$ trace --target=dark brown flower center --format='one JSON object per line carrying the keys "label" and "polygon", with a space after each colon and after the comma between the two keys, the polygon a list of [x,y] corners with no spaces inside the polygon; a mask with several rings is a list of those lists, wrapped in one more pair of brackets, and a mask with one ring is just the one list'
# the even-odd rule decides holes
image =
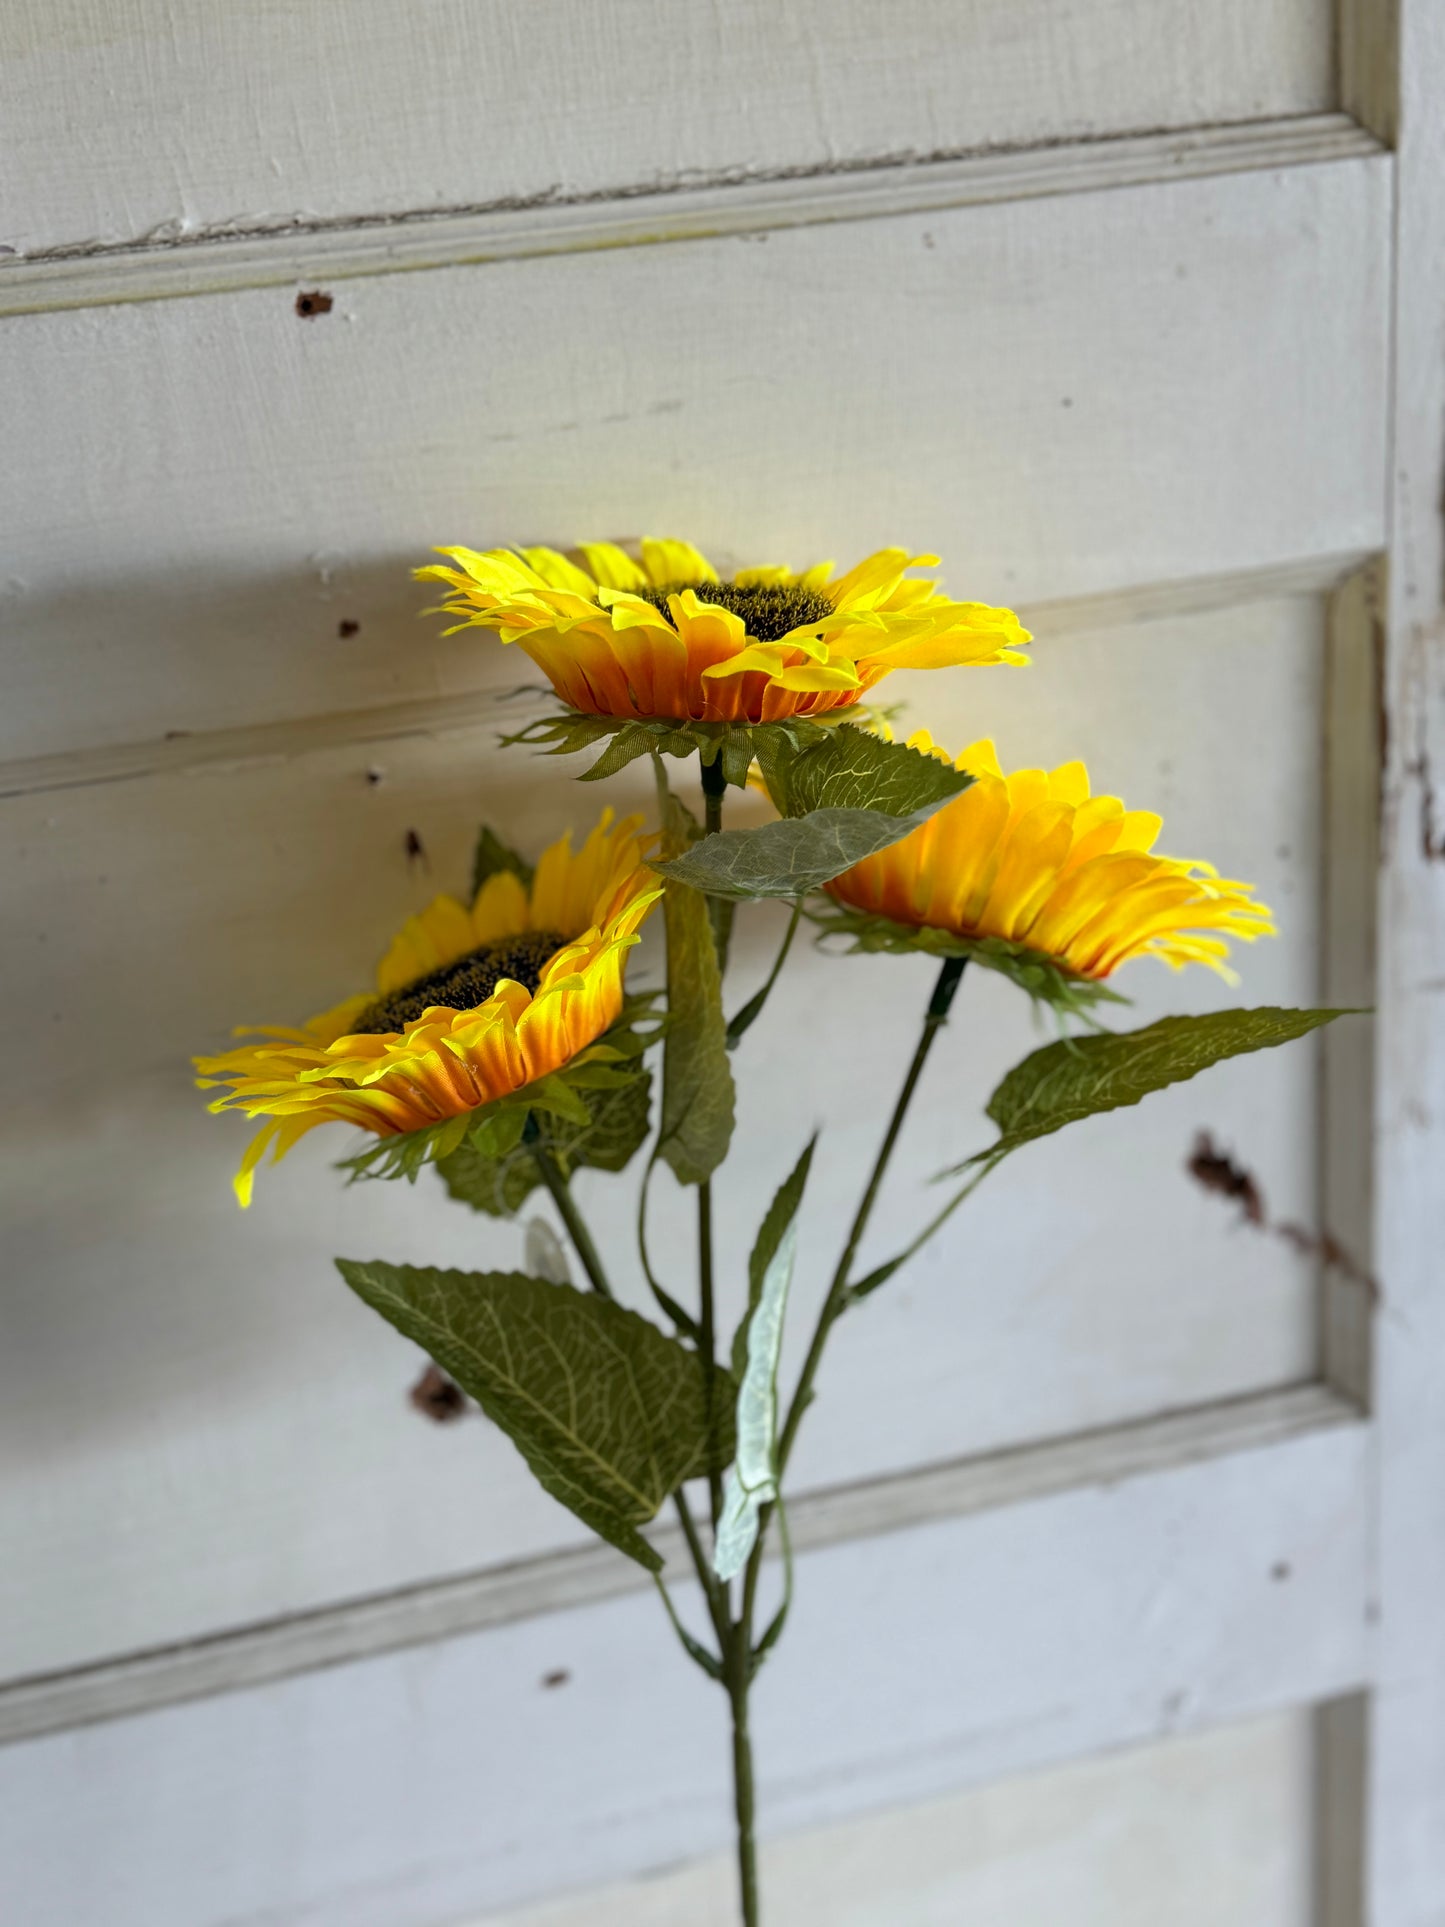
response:
{"label": "dark brown flower center", "polygon": [[543,967],[567,940],[555,932],[524,932],[495,941],[367,1005],[352,1025],[352,1033],[379,1034],[398,1032],[422,1016],[427,1009],[438,1006],[456,1011],[469,1011],[487,1001],[503,978],[515,980],[535,994]]}
{"label": "dark brown flower center", "polygon": [[675,583],[636,591],[672,621],[667,605],[668,597],[692,586],[700,601],[727,609],[742,619],[750,636],[761,641],[777,641],[795,629],[823,621],[834,613],[834,603],[823,592],[794,583],[740,586],[732,581],[693,584]]}

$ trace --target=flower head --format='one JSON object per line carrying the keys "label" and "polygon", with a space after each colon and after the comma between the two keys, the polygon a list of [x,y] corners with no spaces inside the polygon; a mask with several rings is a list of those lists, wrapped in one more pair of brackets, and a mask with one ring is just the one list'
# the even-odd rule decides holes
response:
{"label": "flower head", "polygon": [[[973,944],[1042,962],[1069,977],[1099,984],[1133,956],[1154,955],[1173,967],[1202,962],[1228,977],[1228,941],[1274,933],[1268,910],[1249,895],[1250,886],[1220,878],[1209,864],[1149,854],[1163,824],[1154,813],[1128,810],[1116,796],[1092,795],[1083,763],[1003,774],[990,741],[971,744],[954,761],[977,780],[903,840],[850,868],[824,887],[849,909],[901,929],[940,934],[965,953]],[[948,759],[922,731],[910,739],[910,746]]]}
{"label": "flower head", "polygon": [[310,1129],[327,1122],[344,1122],[385,1137],[432,1127],[514,1094],[559,1070],[594,1045],[622,1013],[625,954],[663,887],[645,865],[640,816],[614,823],[610,808],[576,853],[567,834],[543,853],[530,885],[505,869],[487,879],[469,906],[444,894],[404,925],[376,970],[375,989],[352,997],[297,1029],[264,1028],[236,1033],[263,1040],[195,1061],[201,1087],[229,1086],[209,1107],[270,1119],[250,1142],[234,1185],[241,1202],[249,1204],[254,1168],[268,1148],[278,1160]]}
{"label": "flower head", "polygon": [[592,715],[756,724],[850,707],[892,669],[1023,662],[1018,649],[1030,639],[1010,610],[948,600],[932,581],[906,572],[938,561],[899,549],[880,550],[838,578],[826,562],[798,574],[778,565],[744,569],[725,582],[693,545],[677,540],[644,540],[640,563],[613,544],[581,544],[576,562],[548,547],[478,553],[465,547],[439,550],[455,566],[429,565],[416,573],[449,585],[443,609],[461,618],[456,625],[494,629],[503,642],[517,642],[546,674],[558,694],[572,709]]}

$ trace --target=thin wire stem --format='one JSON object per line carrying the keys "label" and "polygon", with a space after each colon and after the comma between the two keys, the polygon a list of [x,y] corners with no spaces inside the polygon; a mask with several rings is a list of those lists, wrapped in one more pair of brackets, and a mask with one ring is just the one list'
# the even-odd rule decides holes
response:
{"label": "thin wire stem", "polygon": [[603,1297],[613,1299],[614,1295],[592,1237],[574,1202],[568,1183],[550,1150],[536,1141],[536,1126],[529,1113],[528,1129],[532,1134],[532,1153],[547,1188],[558,1210],[593,1289]]}
{"label": "thin wire stem", "polygon": [[711,1179],[706,1179],[698,1187],[698,1238],[699,1294],[698,1348],[703,1364],[705,1424],[711,1462],[708,1475],[711,1517],[715,1531],[722,1512],[722,1478],[716,1464],[716,1442],[717,1438],[715,1302]]}
{"label": "thin wire stem", "polygon": [[913,1097],[936,1036],[945,1022],[965,966],[965,959],[951,957],[944,962],[924,1018],[921,1034],[824,1302],[779,1441],[778,1474],[781,1479],[812,1388],[831,1327],[844,1309],[853,1261],[865,1233]]}
{"label": "thin wire stem", "polygon": [[729,1049],[735,1048],[742,1037],[761,1013],[781,972],[790,950],[799,924],[803,907],[803,900],[800,896],[794,903],[791,917],[768,977],[760,989],[735,1015],[727,1027],[727,1044]]}

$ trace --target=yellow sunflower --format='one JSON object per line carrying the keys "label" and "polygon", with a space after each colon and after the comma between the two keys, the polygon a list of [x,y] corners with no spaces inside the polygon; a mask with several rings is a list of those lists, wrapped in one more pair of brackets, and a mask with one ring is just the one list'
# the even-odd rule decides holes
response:
{"label": "yellow sunflower", "polygon": [[582,544],[574,561],[549,547],[479,552],[460,547],[438,550],[456,566],[430,565],[415,573],[447,584],[451,592],[441,607],[467,625],[494,629],[503,642],[517,642],[548,677],[560,698],[575,710],[594,715],[754,724],[848,708],[894,669],[1025,662],[1017,650],[1030,639],[1010,610],[949,600],[910,568],[935,566],[938,557],[882,549],[837,578],[827,562],[797,574],[782,566],[753,567],[724,582],[697,548],[683,541],[648,539],[641,544],[641,563],[613,544]]}
{"label": "yellow sunflower", "polygon": [[614,823],[610,808],[575,854],[569,833],[544,851],[529,886],[507,870],[490,876],[469,906],[441,895],[403,927],[377,968],[375,989],[352,997],[298,1029],[260,1027],[235,1033],[264,1040],[195,1062],[201,1087],[230,1086],[209,1108],[271,1119],[251,1141],[234,1184],[242,1206],[250,1202],[254,1168],[268,1148],[278,1160],[312,1127],[331,1122],[349,1123],[387,1138],[460,1117],[546,1077],[583,1053],[616,1021],[623,1007],[624,957],[663,886],[645,864],[640,815]]}
{"label": "yellow sunflower", "polygon": [[[1099,982],[1134,956],[1151,955],[1176,968],[1202,962],[1229,978],[1228,938],[1247,940],[1274,933],[1269,911],[1249,895],[1251,886],[1220,878],[1209,864],[1149,854],[1163,824],[1157,815],[1127,808],[1116,796],[1092,795],[1083,763],[1003,774],[991,741],[980,741],[963,750],[953,765],[976,776],[974,784],[900,842],[861,862],[825,885],[827,892],[852,910],[902,926],[939,932],[966,942],[992,940],[1044,959],[1071,976]],[[910,747],[948,759],[924,731],[910,738]]]}

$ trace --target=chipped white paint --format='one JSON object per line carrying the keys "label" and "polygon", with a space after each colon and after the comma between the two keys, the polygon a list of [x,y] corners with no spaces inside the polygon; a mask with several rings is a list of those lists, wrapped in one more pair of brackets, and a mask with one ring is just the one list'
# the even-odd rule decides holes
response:
{"label": "chipped white paint", "polygon": [[[1445,256],[1439,244],[1445,217],[1445,10],[1431,0],[1402,0],[1399,9],[1399,139],[1391,501],[1384,692],[1388,730],[1380,908],[1377,1146],[1374,1179],[1377,1267],[1385,1302],[1375,1330],[1374,1397],[1379,1430],[1378,1557],[1379,1670],[1366,1753],[1368,1816],[1364,1878],[1367,1927],[1433,1927],[1445,1917],[1445,1535],[1445,1238],[1445,810],[1445,509]],[[1369,8],[1378,69],[1396,50],[1392,7]]]}

